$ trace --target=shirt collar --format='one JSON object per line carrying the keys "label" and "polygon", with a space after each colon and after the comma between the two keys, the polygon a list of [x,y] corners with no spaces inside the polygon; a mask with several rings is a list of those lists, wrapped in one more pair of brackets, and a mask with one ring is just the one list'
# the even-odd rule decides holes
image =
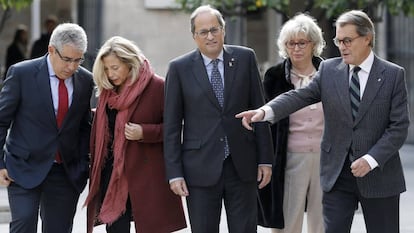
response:
{"label": "shirt collar", "polygon": [[[201,55],[203,59],[203,61],[205,65],[206,66],[212,62],[212,60],[215,60],[213,59],[212,59],[201,53]],[[218,59],[222,61],[224,61],[223,56],[223,50],[221,50],[221,51],[217,58],[215,59]]]}
{"label": "shirt collar", "polygon": [[[374,60],[374,54],[372,50],[371,50],[369,55],[368,56],[359,66],[363,72],[369,73],[372,67]],[[351,64],[349,66],[350,72],[354,70],[355,65],[351,65]]]}
{"label": "shirt collar", "polygon": [[48,54],[46,58],[47,60],[47,64],[50,78],[51,77],[55,77],[56,75],[53,69],[50,59],[50,55]]}

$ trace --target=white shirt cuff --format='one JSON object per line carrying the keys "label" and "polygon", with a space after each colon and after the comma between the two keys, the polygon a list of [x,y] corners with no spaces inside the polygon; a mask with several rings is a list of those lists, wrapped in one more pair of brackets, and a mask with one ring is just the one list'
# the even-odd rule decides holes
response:
{"label": "white shirt cuff", "polygon": [[177,177],[169,180],[169,184],[170,184],[175,181],[180,180],[184,180],[184,178],[182,177]]}
{"label": "white shirt cuff", "polygon": [[378,167],[378,163],[371,155],[367,154],[362,157],[363,158],[367,161],[371,168],[371,170],[372,170],[377,167]]}
{"label": "white shirt cuff", "polygon": [[274,114],[273,109],[269,106],[265,105],[259,108],[259,109],[264,111],[265,114],[263,120],[261,121],[268,121],[266,122],[275,123],[273,122]]}

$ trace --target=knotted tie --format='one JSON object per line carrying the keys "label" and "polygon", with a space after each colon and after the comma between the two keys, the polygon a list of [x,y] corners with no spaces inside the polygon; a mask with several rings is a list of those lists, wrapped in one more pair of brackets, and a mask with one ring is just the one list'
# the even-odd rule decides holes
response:
{"label": "knotted tie", "polygon": [[[58,109],[56,118],[57,122],[57,126],[60,128],[64,119],[65,116],[68,110],[68,93],[67,89],[65,85],[64,79],[61,79],[56,76],[57,77],[59,81],[58,92]],[[57,163],[61,163],[62,161],[61,157],[59,152],[57,152],[55,159]]]}
{"label": "knotted tie", "polygon": [[354,66],[352,77],[351,76],[350,89],[349,87],[350,93],[351,107],[353,119],[354,121],[357,115],[360,103],[360,85],[359,80],[358,73],[361,69],[360,67],[356,66],[355,68]]}
{"label": "knotted tie", "polygon": [[[211,74],[210,80],[212,87],[212,88],[221,107],[223,107],[224,99],[224,87],[221,75],[218,68],[219,59],[214,59],[216,60],[212,60],[213,68]],[[225,151],[224,159],[226,159],[230,153],[228,143],[227,137],[224,137],[225,146],[224,147],[224,153]]]}

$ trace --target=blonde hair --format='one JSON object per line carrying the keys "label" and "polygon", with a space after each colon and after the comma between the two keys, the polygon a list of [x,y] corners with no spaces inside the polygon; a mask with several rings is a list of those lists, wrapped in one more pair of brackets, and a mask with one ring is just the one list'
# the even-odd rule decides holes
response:
{"label": "blonde hair", "polygon": [[102,46],[99,51],[93,66],[93,78],[96,85],[96,96],[99,96],[101,92],[105,89],[109,90],[114,89],[114,85],[110,82],[105,72],[103,61],[103,57],[104,58],[109,55],[115,55],[122,62],[126,64],[130,69],[129,77],[130,79],[130,84],[135,82],[138,78],[139,69],[145,58],[142,52],[134,42],[119,36],[114,36],[107,40]]}

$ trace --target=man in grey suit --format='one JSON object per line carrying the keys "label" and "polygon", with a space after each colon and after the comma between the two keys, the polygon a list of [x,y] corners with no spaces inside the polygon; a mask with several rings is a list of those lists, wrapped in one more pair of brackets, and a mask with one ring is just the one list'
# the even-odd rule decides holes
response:
{"label": "man in grey suit", "polygon": [[42,57],[15,64],[9,70],[3,87],[0,93],[0,146],[5,149],[0,154],[0,184],[8,186],[8,194],[12,218],[10,225],[10,233],[36,233],[39,209],[42,222],[42,233],[71,233],[73,221],[79,196],[86,184],[89,167],[88,155],[90,128],[90,100],[93,88],[93,82],[91,73],[80,66],[87,47],[87,39],[85,31],[77,24],[60,24],[52,33],[48,48],[48,54]]}
{"label": "man in grey suit", "polygon": [[167,174],[171,189],[175,194],[186,197],[192,232],[218,233],[223,199],[226,208],[229,233],[256,232],[257,224],[257,187],[262,188],[271,180],[272,144],[268,123],[257,124],[254,132],[246,130],[234,115],[238,112],[263,105],[264,101],[259,72],[253,50],[244,47],[224,45],[225,23],[220,12],[208,6],[201,6],[191,14],[191,31],[198,48],[170,62],[169,69],[166,78],[164,120],[164,150]]}
{"label": "man in grey suit", "polygon": [[251,129],[250,123],[260,121],[277,121],[291,113],[307,105],[322,101],[325,118],[325,126],[321,149],[321,166],[320,173],[323,196],[323,211],[326,233],[349,233],[357,204],[361,204],[368,233],[399,233],[399,195],[406,190],[404,176],[398,151],[406,139],[409,120],[405,79],[405,72],[403,68],[379,58],[372,51],[375,39],[374,24],[364,12],[353,10],[341,15],[336,22],[336,35],[334,42],[339,48],[342,58],[329,59],[321,63],[319,72],[309,86],[299,90],[289,92],[274,99],[261,108],[241,113],[235,116],[241,118],[245,127]]}

